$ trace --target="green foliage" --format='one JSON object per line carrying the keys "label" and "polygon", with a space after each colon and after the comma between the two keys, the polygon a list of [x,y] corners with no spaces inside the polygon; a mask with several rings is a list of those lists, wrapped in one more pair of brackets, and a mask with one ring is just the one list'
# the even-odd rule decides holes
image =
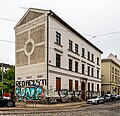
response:
{"label": "green foliage", "polygon": [[[4,72],[4,77],[3,75],[4,80],[3,78],[4,82],[3,86],[4,88],[4,92],[10,91],[9,92],[13,95],[14,94],[15,82],[15,69],[13,68],[10,69]],[[2,73],[0,70],[0,95],[2,95]]]}

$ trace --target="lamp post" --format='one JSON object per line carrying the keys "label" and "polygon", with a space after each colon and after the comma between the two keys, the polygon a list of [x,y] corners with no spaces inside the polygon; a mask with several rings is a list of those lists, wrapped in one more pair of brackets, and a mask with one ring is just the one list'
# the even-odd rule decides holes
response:
{"label": "lamp post", "polygon": [[4,74],[3,73],[3,62],[2,64],[2,97],[3,95],[4,90],[3,92],[4,87],[3,86],[4,86],[3,83]]}

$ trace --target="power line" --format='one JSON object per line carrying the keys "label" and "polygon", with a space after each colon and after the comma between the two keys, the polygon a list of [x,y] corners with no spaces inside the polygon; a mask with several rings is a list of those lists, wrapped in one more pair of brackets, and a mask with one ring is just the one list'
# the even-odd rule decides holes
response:
{"label": "power line", "polygon": [[10,19],[4,18],[0,18],[2,20],[4,20],[14,22],[18,22],[18,21]]}
{"label": "power line", "polygon": [[[96,35],[92,35],[83,33],[81,34],[88,36],[92,36],[92,39],[96,37],[109,35],[113,34],[120,33],[120,31],[114,31],[116,32],[105,33]],[[3,18],[0,17],[1,20],[4,20],[13,22],[17,22],[19,21],[11,19]],[[52,27],[48,27],[51,29],[55,29],[67,32],[69,32],[69,31],[58,28]],[[30,23],[30,24],[38,26],[37,25],[37,24]],[[24,7],[19,7],[22,8]],[[27,9],[26,7],[25,9]],[[90,38],[89,40],[91,40]]]}
{"label": "power line", "polygon": [[113,34],[120,33],[120,31],[116,31],[114,32],[106,33],[97,35],[94,37],[104,36]]}

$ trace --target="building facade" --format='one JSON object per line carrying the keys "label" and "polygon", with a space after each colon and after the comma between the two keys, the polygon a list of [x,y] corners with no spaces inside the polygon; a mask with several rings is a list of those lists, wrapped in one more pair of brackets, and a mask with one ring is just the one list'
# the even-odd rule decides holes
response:
{"label": "building facade", "polygon": [[101,90],[101,57],[102,51],[95,46],[86,39],[76,31],[69,25],[59,17],[53,12],[49,10],[45,10],[37,9],[30,8],[21,19],[15,27],[16,43],[16,72],[16,88],[18,92],[19,90],[20,92],[19,87],[24,87],[35,85],[43,85],[47,89],[62,90],[60,89],[77,90],[82,91],[84,100],[86,92],[100,92]]}
{"label": "building facade", "polygon": [[111,53],[106,59],[102,59],[102,65],[101,63],[102,67],[102,90],[103,94],[107,93],[116,94],[120,94],[120,61],[117,57],[115,54],[115,56]]}

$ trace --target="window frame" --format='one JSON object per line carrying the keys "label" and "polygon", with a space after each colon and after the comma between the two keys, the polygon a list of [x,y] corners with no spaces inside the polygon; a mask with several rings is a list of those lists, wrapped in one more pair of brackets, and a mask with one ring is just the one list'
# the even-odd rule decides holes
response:
{"label": "window frame", "polygon": [[82,55],[81,56],[85,58],[85,48],[82,48]]}
{"label": "window frame", "polygon": [[90,51],[87,52],[87,56],[88,58],[86,59],[90,60]]}
{"label": "window frame", "polygon": [[75,61],[75,72],[78,72],[78,63],[79,62]]}
{"label": "window frame", "polygon": [[78,54],[78,44],[75,43],[75,53]]}
{"label": "window frame", "polygon": [[56,31],[56,44],[61,45],[61,34],[60,33]]}
{"label": "window frame", "polygon": [[85,64],[82,64],[82,74],[85,74]]}
{"label": "window frame", "polygon": [[56,53],[56,67],[59,67],[60,69],[61,65],[61,55]]}
{"label": "window frame", "polygon": [[73,51],[73,41],[69,39],[69,50],[72,51]]}
{"label": "window frame", "polygon": [[69,70],[72,71],[73,60],[71,59],[69,59]]}

